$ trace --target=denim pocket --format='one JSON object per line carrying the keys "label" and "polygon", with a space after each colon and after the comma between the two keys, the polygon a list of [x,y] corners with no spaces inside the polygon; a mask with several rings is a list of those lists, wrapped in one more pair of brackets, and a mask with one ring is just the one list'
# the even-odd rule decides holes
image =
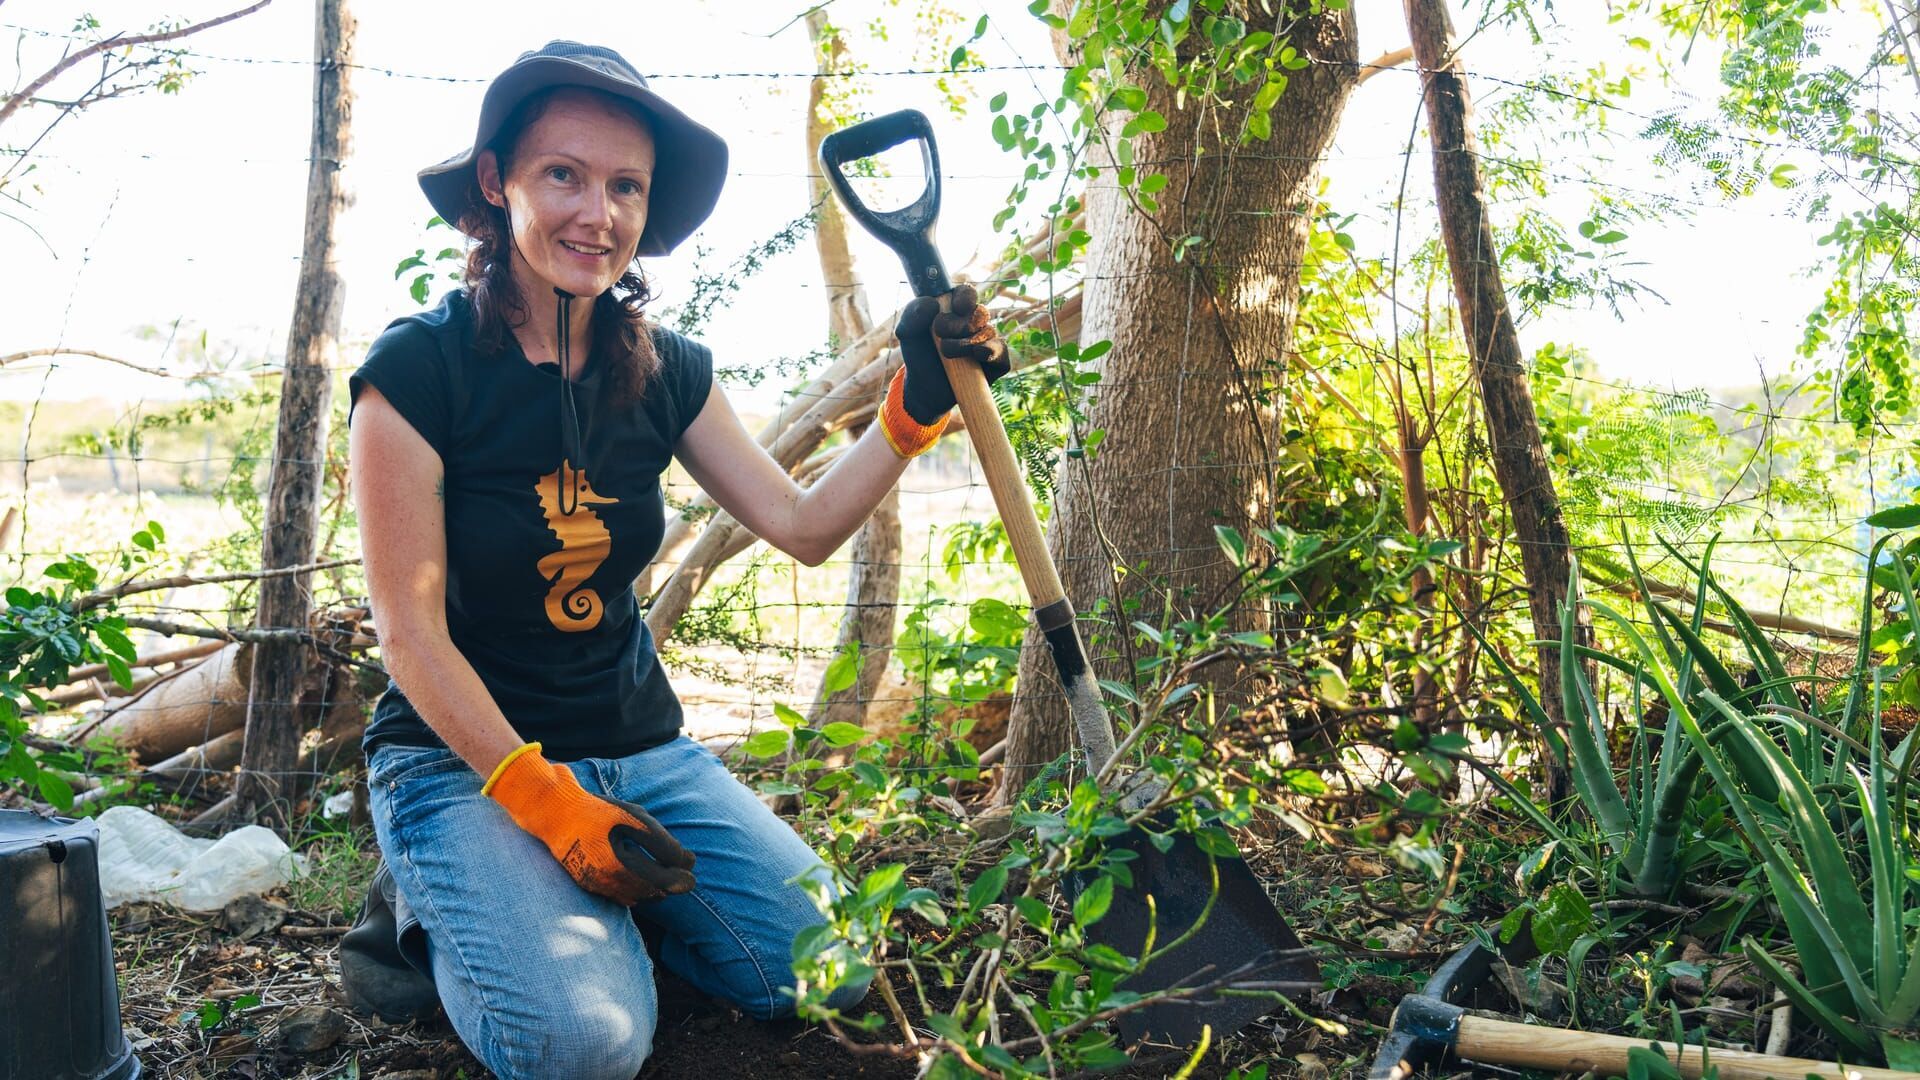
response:
{"label": "denim pocket", "polygon": [[452,750],[442,747],[426,747],[395,745],[390,744],[376,749],[369,766],[369,784],[393,787],[425,772],[453,767],[465,768],[465,763]]}

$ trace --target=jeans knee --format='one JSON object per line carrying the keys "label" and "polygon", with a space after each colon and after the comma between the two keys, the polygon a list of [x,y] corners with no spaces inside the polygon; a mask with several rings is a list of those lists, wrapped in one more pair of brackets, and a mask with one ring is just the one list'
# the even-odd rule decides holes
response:
{"label": "jeans knee", "polygon": [[639,1010],[603,1005],[580,1009],[570,1016],[550,1016],[544,1028],[498,1041],[487,1065],[502,1077],[565,1077],[583,1080],[633,1080],[651,1054],[655,1019]]}

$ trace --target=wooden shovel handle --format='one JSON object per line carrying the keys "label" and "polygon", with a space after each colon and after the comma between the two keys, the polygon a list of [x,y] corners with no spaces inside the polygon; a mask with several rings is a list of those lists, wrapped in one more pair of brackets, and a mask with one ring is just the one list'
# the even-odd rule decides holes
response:
{"label": "wooden shovel handle", "polygon": [[[1014,454],[981,366],[972,360],[941,357],[949,381],[1006,532],[1033,607],[1037,610],[1063,599],[1066,592],[1048,551],[1041,526],[1030,502],[1023,472]],[[943,310],[948,298],[942,297]]]}
{"label": "wooden shovel handle", "polygon": [[[1653,1046],[1674,1062],[1675,1046],[1622,1036],[1606,1035],[1467,1016],[1460,1020],[1454,1050],[1460,1058],[1492,1064],[1504,1064],[1574,1073],[1591,1070],[1602,1075],[1626,1075],[1628,1049]],[[1914,1080],[1918,1074],[1890,1069],[1841,1065],[1830,1062],[1716,1048],[1705,1051],[1697,1045],[1681,1046],[1677,1065],[1682,1075],[1692,1080],[1702,1075],[1704,1062],[1716,1066],[1720,1080],[1801,1080],[1809,1075],[1847,1080]]]}

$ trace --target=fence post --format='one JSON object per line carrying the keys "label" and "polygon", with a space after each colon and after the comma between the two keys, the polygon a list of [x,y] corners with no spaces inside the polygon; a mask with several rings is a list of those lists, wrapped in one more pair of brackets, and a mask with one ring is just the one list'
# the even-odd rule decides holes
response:
{"label": "fence post", "polygon": [[[316,0],[314,104],[303,252],[287,346],[262,545],[263,570],[311,563],[324,468],[331,370],[338,353],[344,289],[335,263],[334,234],[338,216],[349,200],[339,174],[348,151],[351,105],[349,74],[355,25],[347,0]],[[263,642],[255,648],[241,770],[232,804],[222,816],[285,824],[294,787],[288,782],[298,757],[300,733],[296,706],[311,648],[306,642]],[[256,625],[262,628],[308,628],[311,610],[310,573],[265,579],[261,584]]]}

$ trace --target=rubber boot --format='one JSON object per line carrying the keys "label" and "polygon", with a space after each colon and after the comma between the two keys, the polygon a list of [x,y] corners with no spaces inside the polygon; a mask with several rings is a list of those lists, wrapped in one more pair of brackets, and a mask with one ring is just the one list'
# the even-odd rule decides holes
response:
{"label": "rubber boot", "polygon": [[396,885],[383,859],[369,885],[364,903],[353,927],[341,939],[339,951],[342,985],[350,1004],[358,1011],[373,1014],[390,1023],[400,1023],[429,1016],[439,1004],[437,990],[430,976],[417,969],[399,950],[396,908],[399,902]]}

